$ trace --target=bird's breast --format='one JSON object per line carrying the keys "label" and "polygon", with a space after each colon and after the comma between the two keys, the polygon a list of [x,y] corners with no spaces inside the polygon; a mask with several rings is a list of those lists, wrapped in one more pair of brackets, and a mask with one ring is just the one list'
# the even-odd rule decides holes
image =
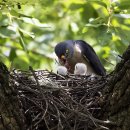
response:
{"label": "bird's breast", "polygon": [[69,71],[70,73],[74,73],[74,71],[76,63],[83,63],[87,65],[87,75],[96,74],[96,73],[90,64],[88,59],[84,57],[81,51],[75,48],[75,50],[72,57],[71,58],[67,58],[69,59],[67,60],[70,66],[70,70]]}

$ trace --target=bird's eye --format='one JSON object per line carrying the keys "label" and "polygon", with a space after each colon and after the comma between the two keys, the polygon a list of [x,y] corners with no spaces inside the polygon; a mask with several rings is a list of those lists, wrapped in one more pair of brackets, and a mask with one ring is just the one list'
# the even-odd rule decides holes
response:
{"label": "bird's eye", "polygon": [[65,55],[67,58],[69,54],[69,50],[67,48]]}

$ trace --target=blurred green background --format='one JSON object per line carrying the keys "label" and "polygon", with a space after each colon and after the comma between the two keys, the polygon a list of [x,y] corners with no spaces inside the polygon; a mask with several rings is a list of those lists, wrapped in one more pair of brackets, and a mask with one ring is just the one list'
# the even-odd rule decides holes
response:
{"label": "blurred green background", "polygon": [[56,57],[54,53],[54,48],[57,43],[65,40],[72,39],[81,39],[89,43],[94,49],[100,58],[103,64],[108,72],[112,71],[117,63],[120,61],[120,57],[117,55],[121,55],[125,50],[129,44],[130,38],[130,0],[29,0],[0,0],[0,60],[2,61],[10,68],[24,69],[24,70],[28,69],[28,66],[31,66],[35,69],[43,69],[56,70]]}

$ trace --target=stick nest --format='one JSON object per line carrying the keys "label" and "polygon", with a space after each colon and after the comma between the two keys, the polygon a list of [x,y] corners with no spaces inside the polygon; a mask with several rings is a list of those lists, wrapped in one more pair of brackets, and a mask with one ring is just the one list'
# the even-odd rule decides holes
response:
{"label": "stick nest", "polygon": [[107,122],[101,120],[101,116],[102,106],[105,101],[102,91],[108,82],[110,76],[103,76],[105,77],[97,76],[94,77],[90,76],[68,75],[65,77],[46,70],[42,70],[34,71],[31,67],[29,71],[13,70],[11,73],[11,84],[17,92],[18,97],[21,109],[23,111],[26,123],[27,130],[85,130],[104,129],[108,129],[103,125]]}

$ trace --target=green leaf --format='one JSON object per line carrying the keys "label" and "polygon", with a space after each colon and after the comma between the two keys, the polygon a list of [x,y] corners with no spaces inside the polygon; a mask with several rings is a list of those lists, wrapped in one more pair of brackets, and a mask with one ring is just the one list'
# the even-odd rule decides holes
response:
{"label": "green leaf", "polygon": [[23,17],[32,18],[34,17],[23,14],[19,13],[20,17]]}
{"label": "green leaf", "polygon": [[12,9],[10,12],[11,15],[19,17],[19,13],[16,11]]}
{"label": "green leaf", "polygon": [[69,9],[73,11],[76,10],[77,10],[83,7],[83,4],[79,4],[73,3],[69,6]]}
{"label": "green leaf", "polygon": [[121,9],[130,9],[130,0],[125,0],[121,1],[118,7]]}
{"label": "green leaf", "polygon": [[13,61],[17,56],[16,51],[13,47],[10,52],[9,59],[11,61]]}
{"label": "green leaf", "polygon": [[99,43],[102,45],[108,45],[109,43],[112,38],[112,33],[110,32],[101,31],[98,36],[97,38]]}
{"label": "green leaf", "polygon": [[99,18],[91,19],[90,18],[89,23],[94,24],[101,24],[105,22],[105,19],[101,17],[97,17]]}
{"label": "green leaf", "polygon": [[9,25],[9,21],[7,16],[6,15],[2,15],[1,11],[0,14],[1,12],[0,18],[1,22],[0,20],[0,27],[4,26],[8,26]]}
{"label": "green leaf", "polygon": [[100,0],[89,0],[86,2],[93,2],[106,8],[107,8],[107,4],[103,2]]}
{"label": "green leaf", "polygon": [[82,33],[86,33],[88,30],[85,26],[82,30]]}
{"label": "green leaf", "polygon": [[8,26],[1,26],[0,29],[0,37],[4,38],[11,37],[16,34],[16,32],[12,30],[8,29]]}
{"label": "green leaf", "polygon": [[19,17],[22,17],[33,18],[32,16],[27,16],[29,15],[22,14],[18,12],[13,9],[10,11],[11,15]]}
{"label": "green leaf", "polygon": [[18,69],[19,68],[20,69],[27,70],[29,65],[28,59],[27,58],[25,59],[22,58],[24,57],[25,58],[25,56],[23,55],[20,56],[22,57],[17,57],[13,62],[13,66]]}
{"label": "green leaf", "polygon": [[45,24],[41,23],[38,19],[34,18],[24,18],[23,16],[22,20],[27,23],[40,27],[45,28],[49,28],[52,27],[48,24]]}
{"label": "green leaf", "polygon": [[20,44],[23,49],[23,50],[27,52],[27,49],[25,43],[23,39],[23,34],[20,30],[19,32],[20,36],[19,40]]}
{"label": "green leaf", "polygon": [[89,23],[84,26],[89,27],[93,27],[97,28],[103,25],[104,24],[91,24]]}
{"label": "green leaf", "polygon": [[31,37],[32,38],[36,37],[35,36],[34,33],[31,33],[24,30],[20,28],[19,27],[19,32],[21,32],[23,36],[23,34],[25,34]]}
{"label": "green leaf", "polygon": [[88,27],[95,27],[96,28],[101,26],[104,25],[106,26],[105,21],[103,18],[99,17],[95,19],[91,19],[89,20],[90,22],[84,26]]}

